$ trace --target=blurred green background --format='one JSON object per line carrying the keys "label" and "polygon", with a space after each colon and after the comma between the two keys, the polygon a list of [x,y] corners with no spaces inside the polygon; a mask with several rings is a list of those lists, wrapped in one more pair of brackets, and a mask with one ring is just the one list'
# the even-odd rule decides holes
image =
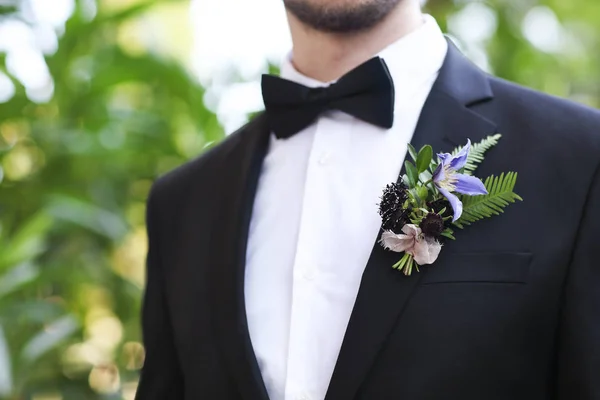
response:
{"label": "blurred green background", "polygon": [[[144,217],[146,196],[154,178],[198,154],[224,136],[222,124],[205,97],[206,91],[189,67],[190,30],[182,27],[195,23],[189,19],[189,1],[77,0],[66,25],[56,28],[57,46],[43,55],[47,67],[37,88],[27,87],[27,75],[11,60],[11,43],[19,43],[18,30],[8,34],[1,26],[18,21],[38,30],[24,0],[0,0],[0,398],[45,400],[76,399],[132,399],[144,354],[141,339],[139,317],[143,287],[146,244]],[[426,6],[446,31],[458,39],[467,54],[481,66],[506,79],[594,106],[600,105],[600,9],[594,0],[512,0],[470,1],[430,0]],[[157,46],[141,40],[150,20],[163,25],[168,33]],[[224,32],[197,39],[211,42]],[[234,73],[230,83],[239,81]],[[41,58],[42,52],[28,55]],[[224,24],[223,30],[235,29]]]}

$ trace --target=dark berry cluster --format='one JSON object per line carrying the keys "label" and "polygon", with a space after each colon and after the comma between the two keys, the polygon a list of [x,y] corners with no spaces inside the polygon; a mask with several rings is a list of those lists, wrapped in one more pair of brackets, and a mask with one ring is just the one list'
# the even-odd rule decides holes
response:
{"label": "dark berry cluster", "polygon": [[427,236],[438,238],[446,228],[442,216],[436,213],[429,213],[424,217],[419,225],[423,233]]}
{"label": "dark berry cluster", "polygon": [[[427,203],[430,210],[434,213],[439,214],[443,218],[449,217],[453,217],[453,211],[452,207],[450,203],[447,199],[443,198]],[[446,228],[451,227],[451,219],[447,219],[444,224]],[[443,213],[440,212],[445,209]]]}
{"label": "dark berry cluster", "polygon": [[390,230],[396,233],[400,233],[402,228],[405,224],[410,223],[409,217],[411,212],[410,208],[404,208],[404,204],[408,198],[407,186],[402,183],[394,183],[387,185],[383,192],[379,206],[379,213],[382,219],[382,226],[384,230]]}

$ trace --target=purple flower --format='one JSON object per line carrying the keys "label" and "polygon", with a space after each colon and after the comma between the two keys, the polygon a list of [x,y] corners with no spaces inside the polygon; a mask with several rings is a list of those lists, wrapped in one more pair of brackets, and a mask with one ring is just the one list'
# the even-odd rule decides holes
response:
{"label": "purple flower", "polygon": [[471,148],[471,143],[469,139],[467,143],[456,156],[446,153],[438,154],[440,163],[433,175],[433,182],[442,195],[447,198],[451,205],[454,213],[453,222],[459,219],[462,214],[463,207],[462,203],[459,199],[453,192],[472,196],[489,194],[481,180],[473,176],[462,174],[458,172],[466,165],[468,156]]}

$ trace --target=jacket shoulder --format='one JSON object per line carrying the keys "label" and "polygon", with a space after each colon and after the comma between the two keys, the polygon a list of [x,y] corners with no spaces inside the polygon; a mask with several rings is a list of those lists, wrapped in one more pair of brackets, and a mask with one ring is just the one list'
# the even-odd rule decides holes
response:
{"label": "jacket shoulder", "polygon": [[[201,186],[210,180],[218,180],[218,176],[222,163],[231,151],[241,145],[247,135],[251,135],[255,126],[258,122],[261,116],[257,117],[223,139],[213,147],[192,159],[158,177],[154,182],[151,188],[149,197],[153,197],[162,198],[167,196],[170,198],[182,198],[192,186]],[[156,202],[162,202],[160,199]]]}
{"label": "jacket shoulder", "polygon": [[502,111],[502,119],[510,121],[511,125],[522,127],[521,134],[528,135],[533,139],[539,142],[552,142],[563,148],[570,148],[583,154],[591,156],[600,160],[600,111],[574,101],[550,95],[495,77],[491,77],[490,81],[494,95]]}
{"label": "jacket shoulder", "polygon": [[507,81],[503,79],[495,77],[490,78],[492,88],[495,96],[504,103],[510,103],[516,110],[520,110],[523,114],[528,115],[533,122],[539,119],[553,126],[568,126],[586,131],[592,135],[599,137],[600,117],[600,111],[591,107],[566,99],[551,95]]}

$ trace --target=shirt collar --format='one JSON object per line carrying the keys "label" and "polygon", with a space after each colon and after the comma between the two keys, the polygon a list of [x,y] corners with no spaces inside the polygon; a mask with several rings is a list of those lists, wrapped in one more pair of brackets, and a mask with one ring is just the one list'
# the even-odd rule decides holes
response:
{"label": "shirt collar", "polygon": [[[411,93],[425,81],[429,79],[438,72],[442,65],[447,51],[448,44],[436,20],[431,15],[423,14],[424,23],[419,28],[404,36],[384,49],[377,55],[385,60],[395,85],[397,95],[404,93]],[[291,51],[282,62],[280,75],[282,78],[296,82],[309,87],[320,87],[328,85],[333,82],[322,82],[303,75],[295,69],[291,61]]]}

